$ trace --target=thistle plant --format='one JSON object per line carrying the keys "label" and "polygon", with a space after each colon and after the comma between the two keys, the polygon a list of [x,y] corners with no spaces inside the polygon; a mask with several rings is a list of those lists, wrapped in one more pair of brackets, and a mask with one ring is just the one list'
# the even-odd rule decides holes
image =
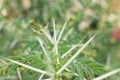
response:
{"label": "thistle plant", "polygon": [[[32,39],[32,44],[29,44],[28,48],[31,50],[27,51],[27,54],[24,53],[24,50],[20,55],[8,57],[9,58],[2,59],[1,64],[3,60],[6,63],[3,65],[8,65],[4,68],[1,68],[0,70],[1,74],[5,74],[9,75],[8,80],[10,77],[10,73],[8,73],[13,71],[12,75],[14,74],[18,74],[15,76],[21,80],[25,80],[30,78],[25,78],[24,77],[24,73],[34,74],[35,75],[31,77],[33,80],[33,78],[39,80],[90,80],[97,76],[98,76],[104,73],[105,72],[104,69],[103,65],[97,62],[92,58],[91,57],[83,56],[82,52],[94,39],[96,35],[96,34],[92,36],[89,40],[84,43],[83,42],[83,41],[85,37],[75,44],[69,44],[65,45],[65,41],[69,41],[69,38],[65,36],[75,36],[71,34],[73,33],[68,33],[66,32],[70,30],[67,30],[67,21],[62,27],[61,30],[57,29],[57,24],[56,26],[54,19],[52,22],[53,31],[48,30],[48,26],[43,27],[33,21],[30,22],[30,23],[32,27],[30,27],[31,32],[33,32]],[[62,48],[64,44],[64,46],[66,47]],[[66,39],[66,40],[63,39],[67,38]],[[62,50],[60,49],[61,47],[62,49]]]}

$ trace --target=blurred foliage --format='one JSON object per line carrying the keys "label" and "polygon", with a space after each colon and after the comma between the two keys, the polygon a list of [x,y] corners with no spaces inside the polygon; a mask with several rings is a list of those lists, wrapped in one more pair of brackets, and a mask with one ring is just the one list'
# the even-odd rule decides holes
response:
{"label": "blurred foliage", "polygon": [[[50,34],[53,35],[52,22],[51,22],[53,18],[55,19],[58,31],[61,28],[65,21],[68,21],[67,27],[64,34],[69,33],[73,35],[65,35],[63,40],[61,40],[60,47],[59,46],[60,53],[64,53],[65,52],[69,49],[71,45],[76,44],[85,36],[87,37],[83,40],[83,43],[87,41],[94,33],[98,33],[97,37],[95,39],[82,53],[83,53],[78,60],[82,61],[81,62],[81,63],[70,64],[77,70],[72,69],[74,73],[74,71],[78,71],[77,73],[79,74],[83,74],[81,77],[84,75],[89,76],[87,75],[98,76],[102,74],[102,72],[96,71],[94,72],[97,74],[93,75],[90,73],[87,74],[81,71],[80,72],[78,68],[79,64],[81,68],[81,70],[83,66],[87,66],[85,68],[91,67],[89,69],[91,70],[96,70],[90,66],[94,66],[90,64],[100,64],[96,62],[97,61],[103,64],[104,64],[108,71],[120,67],[119,61],[120,59],[120,50],[119,52],[120,44],[120,32],[119,15],[111,8],[111,4],[109,4],[111,0],[68,0],[70,1],[64,0],[11,0],[1,0],[0,3],[0,56],[3,57],[11,57],[15,60],[17,60],[24,63],[30,62],[29,64],[38,68],[44,68],[46,64],[42,63],[41,58],[43,55],[42,56],[38,55],[43,53],[40,53],[41,49],[38,45],[39,45],[35,38],[32,36],[37,34],[31,31],[31,25],[29,25],[29,20],[33,19],[37,22],[38,26],[39,24],[42,26],[43,30],[47,24],[48,27],[46,27],[50,30]],[[3,70],[3,76],[7,76],[6,75],[5,73],[8,75],[17,74],[13,70],[17,68],[19,66],[14,65],[10,66],[7,65],[4,69],[1,64],[0,62],[1,71],[2,70]],[[25,70],[23,69],[22,75],[24,79],[22,80],[29,79],[38,79],[39,75],[40,74],[35,74],[29,70]],[[119,80],[119,74],[116,75],[111,77],[110,76],[109,80]],[[90,61],[89,65],[87,62],[88,60],[89,61],[89,58],[95,59],[95,62],[96,63]],[[118,35],[118,39],[112,35],[114,34],[117,28],[118,32],[118,33],[114,35]],[[50,46],[49,45],[49,49],[51,49],[52,45],[51,46],[47,40],[46,44],[47,42]],[[41,64],[36,64],[37,61],[41,62]],[[86,60],[84,61],[84,57],[85,58],[85,60],[87,56],[87,61]],[[29,59],[35,59],[31,62],[30,63],[31,60]],[[77,78],[73,77],[73,79],[77,80]],[[30,54],[29,56],[27,55],[26,57],[26,54]],[[5,72],[4,71],[7,69],[7,72]],[[76,50],[72,52],[74,53]],[[65,46],[67,45],[68,47]]]}

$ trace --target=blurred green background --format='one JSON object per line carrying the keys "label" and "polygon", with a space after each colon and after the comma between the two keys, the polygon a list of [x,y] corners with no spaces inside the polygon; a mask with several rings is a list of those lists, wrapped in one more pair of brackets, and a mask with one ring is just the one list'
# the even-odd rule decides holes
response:
{"label": "blurred green background", "polygon": [[[21,53],[27,53],[28,50],[29,52],[29,47],[31,48],[33,46],[30,46],[34,42],[31,36],[30,35],[31,33],[29,29],[30,26],[28,21],[35,20],[35,22],[40,24],[44,26],[49,24],[49,28],[52,32],[52,26],[50,26],[53,18],[54,18],[57,25],[58,25],[57,28],[60,29],[62,25],[63,25],[65,21],[68,21],[67,28],[68,30],[74,29],[73,32],[75,35],[72,39],[67,41],[68,43],[73,41],[73,38],[76,42],[72,43],[75,43],[84,36],[87,36],[87,38],[84,42],[92,36],[93,34],[98,33],[97,37],[95,39],[89,47],[85,50],[82,52],[87,56],[92,57],[97,61],[105,65],[106,69],[115,69],[120,67],[120,17],[120,10],[119,12],[120,5],[120,1],[118,0],[0,0],[0,54],[1,58],[3,57],[16,56],[20,54]],[[109,80],[120,80],[120,73],[110,77]]]}

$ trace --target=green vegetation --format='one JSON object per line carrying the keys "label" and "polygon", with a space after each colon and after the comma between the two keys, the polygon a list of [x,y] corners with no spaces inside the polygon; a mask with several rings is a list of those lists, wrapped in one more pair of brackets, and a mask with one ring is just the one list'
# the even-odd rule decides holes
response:
{"label": "green vegetation", "polygon": [[70,1],[64,0],[8,0],[1,0],[0,3],[0,61],[0,80],[104,80],[120,80],[120,66],[119,62],[120,58],[120,53],[119,49],[120,45],[120,38],[119,23],[119,19],[118,15],[114,12],[109,4],[108,0],[69,0]]}

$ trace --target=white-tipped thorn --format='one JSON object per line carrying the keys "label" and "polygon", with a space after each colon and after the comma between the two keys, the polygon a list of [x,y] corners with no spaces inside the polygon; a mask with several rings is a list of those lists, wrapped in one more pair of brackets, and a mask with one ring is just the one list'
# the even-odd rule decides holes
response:
{"label": "white-tipped thorn", "polygon": [[66,26],[67,22],[66,21],[62,28],[62,30],[61,30],[57,40],[57,44],[58,44],[61,38]]}
{"label": "white-tipped thorn", "polygon": [[120,72],[120,68],[118,69],[116,69],[107,73],[100,76],[92,80],[102,80],[115,74],[119,72]]}
{"label": "white-tipped thorn", "polygon": [[96,35],[95,35],[89,39],[77,52],[64,64],[57,72],[57,74],[59,74],[72,62],[82,51],[94,38]]}
{"label": "white-tipped thorn", "polygon": [[17,72],[19,80],[22,80],[21,74],[18,66],[17,71]]}
{"label": "white-tipped thorn", "polygon": [[42,79],[44,75],[45,74],[42,74],[39,79],[39,80],[43,80]]}
{"label": "white-tipped thorn", "polygon": [[54,42],[50,34],[49,30],[47,30],[44,32],[49,41],[53,44],[54,44]]}
{"label": "white-tipped thorn", "polygon": [[42,42],[40,38],[38,37],[36,37],[43,50],[47,59],[49,60],[47,61],[51,61],[51,60],[45,48],[44,47]]}
{"label": "white-tipped thorn", "polygon": [[31,70],[39,73],[45,74],[51,76],[53,74],[48,72],[47,72],[43,70],[38,69],[34,67],[27,65],[17,61],[10,59],[4,59],[6,60],[13,63],[21,66]]}
{"label": "white-tipped thorn", "polygon": [[55,47],[55,51],[57,59],[57,63],[59,64],[60,63],[59,59],[58,48],[56,37],[58,37],[56,35],[55,22],[53,18],[53,24],[54,36],[54,45],[53,52]]}
{"label": "white-tipped thorn", "polygon": [[74,49],[79,45],[77,44],[75,45],[62,55],[62,59],[63,58],[67,55]]}

